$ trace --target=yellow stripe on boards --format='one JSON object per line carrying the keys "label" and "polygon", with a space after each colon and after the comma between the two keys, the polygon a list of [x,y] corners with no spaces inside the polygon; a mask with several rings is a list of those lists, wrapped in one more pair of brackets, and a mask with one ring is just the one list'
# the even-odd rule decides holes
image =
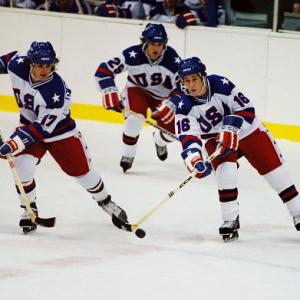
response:
{"label": "yellow stripe on boards", "polygon": [[0,109],[1,111],[10,112],[17,112],[18,110],[18,106],[17,106],[15,98],[12,96],[4,95],[0,95]]}
{"label": "yellow stripe on boards", "polygon": [[[101,106],[89,104],[72,103],[71,108],[71,114],[73,118],[78,119],[92,120],[105,122],[118,123],[120,124],[124,122],[124,116],[122,113],[118,113],[113,111],[107,111]],[[11,112],[18,112],[18,107],[15,100],[14,96],[0,95],[0,111]]]}
{"label": "yellow stripe on boards", "polygon": [[262,123],[269,129],[273,136],[277,139],[286,139],[291,141],[300,142],[300,126],[292,125],[281,124],[277,124],[265,122]]}
{"label": "yellow stripe on boards", "polygon": [[71,106],[71,116],[76,119],[81,119],[98,121],[105,122],[118,123],[120,124],[124,122],[124,117],[123,113],[118,113],[114,111],[110,110],[105,110],[102,106],[86,104],[73,103]]}
{"label": "yellow stripe on boards", "polygon": [[[124,117],[122,113],[118,113],[113,111],[109,111],[105,110],[102,106],[87,104],[73,103],[71,107],[72,117],[76,119],[81,119],[99,121],[103,122],[118,123],[120,124],[124,122]],[[300,142],[300,126],[295,125],[277,124],[266,122],[263,124],[271,131],[273,136],[277,139],[286,139],[292,141]],[[11,112],[18,112],[18,108],[14,97],[6,95],[0,95],[0,111]]]}

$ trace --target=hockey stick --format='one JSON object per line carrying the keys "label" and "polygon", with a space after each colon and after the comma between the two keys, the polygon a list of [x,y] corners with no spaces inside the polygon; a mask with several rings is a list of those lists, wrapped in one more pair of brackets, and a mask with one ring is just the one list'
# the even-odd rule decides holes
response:
{"label": "hockey stick", "polygon": [[167,135],[178,141],[179,141],[178,137],[174,134],[167,130],[152,122],[147,119],[141,114],[137,113],[133,111],[127,107],[124,107],[124,109],[128,111],[128,112],[141,120],[142,120],[147,124],[161,131]]}
{"label": "hockey stick", "polygon": [[126,223],[122,221],[114,215],[112,215],[112,221],[115,226],[121,229],[123,229],[130,232],[133,232],[139,228],[142,223],[143,223],[155,212],[168,200],[172,197],[181,189],[195,176],[196,172],[195,171],[189,175],[186,179],[179,184],[179,186],[169,192],[167,196],[166,196],[156,205],[151,209],[141,218],[136,223],[132,224]]}
{"label": "hockey stick", "polygon": [[[169,192],[160,202],[151,209],[141,218],[136,223],[132,224],[126,223],[122,221],[114,215],[112,215],[112,221],[115,226],[119,228],[127,231],[132,232],[136,231],[142,223],[143,223],[162,206],[165,202],[171,198],[190,181],[197,173],[198,172],[194,171],[191,174],[174,189]],[[214,153],[209,156],[206,162],[210,162],[217,157],[220,153],[220,148],[217,148]]]}
{"label": "hockey stick", "polygon": [[[32,209],[30,205],[29,199],[28,199],[21,181],[16,169],[15,163],[11,154],[7,154],[6,157],[8,161],[10,167],[12,171],[15,182],[19,190],[21,195],[21,199],[25,206],[28,214],[31,221],[36,224],[45,227],[54,227],[55,225],[56,219],[55,217],[47,218],[41,218],[36,215]],[[0,132],[0,141],[4,142],[3,141],[3,137],[1,131]]]}

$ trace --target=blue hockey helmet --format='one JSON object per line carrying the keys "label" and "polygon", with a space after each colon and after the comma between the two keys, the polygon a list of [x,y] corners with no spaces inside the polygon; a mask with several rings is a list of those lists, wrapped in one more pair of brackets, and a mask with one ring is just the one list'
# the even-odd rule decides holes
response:
{"label": "blue hockey helmet", "polygon": [[192,58],[185,59],[180,62],[178,70],[178,73],[181,78],[182,79],[186,76],[194,74],[198,74],[201,76],[206,76],[206,67],[198,57],[190,57]]}
{"label": "blue hockey helmet", "polygon": [[141,40],[143,44],[146,44],[150,42],[153,43],[164,43],[166,44],[168,40],[168,37],[165,29],[163,25],[162,24],[158,24],[148,23],[145,28],[142,34]]}
{"label": "blue hockey helmet", "polygon": [[27,53],[27,56],[30,61],[30,63],[35,64],[39,64],[43,65],[46,64],[53,64],[57,61],[56,58],[56,54],[52,45],[50,42],[39,42],[33,41],[30,47],[30,48]]}

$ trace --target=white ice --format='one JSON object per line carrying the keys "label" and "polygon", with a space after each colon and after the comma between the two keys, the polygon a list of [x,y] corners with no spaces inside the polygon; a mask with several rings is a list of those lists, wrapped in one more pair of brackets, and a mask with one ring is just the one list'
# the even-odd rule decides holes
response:
{"label": "white ice", "polygon": [[[20,210],[11,173],[6,161],[0,160],[0,300],[28,299],[33,300],[134,300],[141,299],[146,300],[255,299],[299,299],[300,293],[298,282],[300,275],[300,233],[296,231],[284,205],[276,194],[245,160],[241,160],[239,172],[240,211],[241,227],[239,240],[225,245],[218,234],[218,228],[221,223],[217,189],[213,176],[200,180],[193,180],[168,201],[149,219],[142,226],[147,233],[145,239],[138,239],[134,234],[119,230],[113,226],[108,215],[103,212],[74,180],[63,173],[48,154],[38,167],[36,177],[39,209],[41,217],[57,216],[56,228],[40,228],[32,235],[23,235],[18,227]],[[137,221],[188,176],[180,157],[180,147],[177,142],[169,146],[169,159],[161,163],[156,156],[152,135],[152,128],[144,127],[140,138],[137,156],[132,169],[124,176],[119,165],[121,150],[122,126],[90,121],[77,121],[78,126],[87,140],[95,167],[101,173],[113,200],[126,209],[132,223]],[[300,180],[299,164],[300,143],[296,143],[280,140],[279,144],[284,154],[291,174],[297,186]],[[19,120],[16,114],[0,113],[0,128],[7,137]]]}

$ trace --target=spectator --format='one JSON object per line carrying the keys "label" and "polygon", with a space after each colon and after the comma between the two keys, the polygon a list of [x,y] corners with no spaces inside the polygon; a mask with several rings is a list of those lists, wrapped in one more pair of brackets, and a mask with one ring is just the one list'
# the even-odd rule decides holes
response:
{"label": "spectator", "polygon": [[164,22],[171,23],[175,23],[177,16],[183,12],[183,8],[179,0],[165,0],[161,2],[157,2],[152,8],[150,12],[150,19],[154,21]]}
{"label": "spectator", "polygon": [[177,26],[178,27],[182,29],[189,25],[198,25],[202,24],[207,21],[207,0],[184,0],[183,9],[183,13],[182,13],[177,17],[175,22]]}
{"label": "spectator", "polygon": [[37,9],[39,9],[52,11],[57,12],[86,14],[91,14],[91,9],[88,3],[84,0],[50,0],[48,4],[48,9],[46,6],[46,2]]}

